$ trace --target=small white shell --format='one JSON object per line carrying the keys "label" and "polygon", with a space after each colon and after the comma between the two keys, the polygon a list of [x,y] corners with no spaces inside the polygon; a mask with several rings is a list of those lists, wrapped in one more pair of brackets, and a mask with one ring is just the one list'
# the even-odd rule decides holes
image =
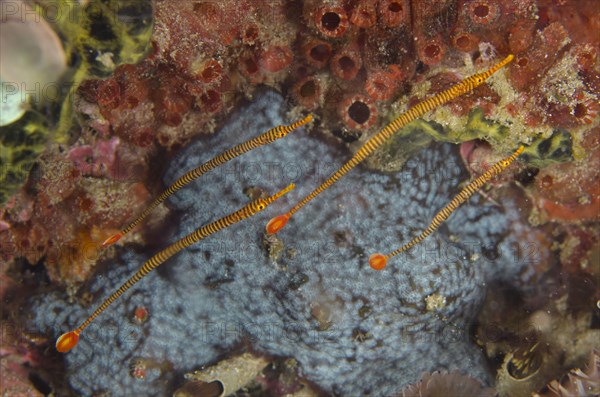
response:
{"label": "small white shell", "polygon": [[[242,355],[221,361],[213,366],[186,374],[185,377],[189,383],[201,381],[206,383],[219,382],[222,387],[222,392],[219,396],[226,396],[232,394],[252,381],[259,375],[269,362],[264,358],[255,356],[249,353],[244,353]],[[190,395],[185,386],[174,392],[174,397],[182,397]]]}

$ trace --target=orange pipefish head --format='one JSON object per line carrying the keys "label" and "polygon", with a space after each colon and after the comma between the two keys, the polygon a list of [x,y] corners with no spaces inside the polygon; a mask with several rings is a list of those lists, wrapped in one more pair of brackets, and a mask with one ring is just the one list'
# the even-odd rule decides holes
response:
{"label": "orange pipefish head", "polygon": [[58,338],[56,342],[56,348],[58,352],[64,353],[69,351],[77,345],[79,340],[79,332],[76,330],[65,333]]}
{"label": "orange pipefish head", "polygon": [[281,126],[273,129],[264,134],[265,136],[271,138],[265,143],[269,143],[273,141],[273,132],[275,135],[275,139],[283,138],[300,127],[308,123],[313,120],[313,115],[309,114],[304,118],[300,120],[285,127]]}
{"label": "orange pipefish head", "polygon": [[517,156],[521,154],[522,154],[525,149],[525,147],[521,145],[516,151],[515,153]]}
{"label": "orange pipefish head", "polygon": [[480,85],[484,83],[489,77],[495,73],[500,69],[505,66],[509,63],[514,59],[514,54],[509,54],[508,56],[488,70],[474,75],[470,78],[466,79],[468,80],[471,79],[475,86],[475,87]]}
{"label": "orange pipefish head", "polygon": [[298,127],[308,123],[313,120],[313,116],[312,114],[308,114],[306,117],[301,120],[298,121]]}
{"label": "orange pipefish head", "polygon": [[501,68],[505,66],[509,63],[514,59],[514,55],[513,54],[509,54],[501,61],[490,69],[491,73],[495,73],[497,71]]}
{"label": "orange pipefish head", "polygon": [[275,200],[276,200],[289,192],[295,188],[295,184],[293,183],[292,183],[280,191],[269,198],[266,200],[269,200],[269,204],[270,203]]}
{"label": "orange pipefish head", "polygon": [[276,200],[290,191],[296,186],[292,182],[289,186],[275,194],[267,198],[259,198],[253,203],[254,207],[253,214],[263,210],[274,201]]}
{"label": "orange pipefish head", "polygon": [[290,213],[285,213],[287,214],[280,215],[273,218],[267,223],[266,228],[266,232],[271,235],[276,233],[283,228],[286,224],[290,217]]}
{"label": "orange pipefish head", "polygon": [[258,199],[263,202],[264,207],[261,210],[286,194],[295,188],[295,184],[292,183],[285,188],[271,196],[263,199]]}
{"label": "orange pipefish head", "polygon": [[372,269],[377,270],[381,270],[385,268],[387,263],[387,259],[384,254],[378,253],[374,253],[376,254],[372,254],[369,258],[369,264]]}

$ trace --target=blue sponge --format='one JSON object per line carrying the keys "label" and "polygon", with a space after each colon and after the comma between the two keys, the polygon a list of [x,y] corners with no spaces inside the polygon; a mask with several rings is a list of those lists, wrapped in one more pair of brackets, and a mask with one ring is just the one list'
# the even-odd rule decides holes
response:
{"label": "blue sponge", "polygon": [[[88,396],[105,390],[115,396],[161,396],[172,393],[181,374],[214,362],[243,342],[250,343],[255,351],[270,355],[295,357],[300,363],[303,375],[330,393],[347,396],[384,396],[400,391],[404,385],[415,382],[423,371],[459,370],[485,382],[489,381],[480,351],[469,339],[469,327],[483,301],[486,282],[502,277],[514,282],[525,264],[510,255],[514,238],[511,229],[519,214],[511,205],[500,209],[476,196],[458,210],[435,233],[418,246],[390,260],[385,270],[377,272],[368,267],[368,256],[375,252],[387,253],[405,243],[425,229],[434,215],[458,193],[460,183],[469,178],[453,145],[435,144],[410,160],[400,173],[386,174],[358,167],[294,215],[278,236],[286,247],[277,259],[270,259],[263,244],[264,226],[270,218],[283,213],[322,182],[351,156],[347,151],[301,129],[281,140],[257,149],[213,171],[177,193],[167,204],[180,213],[175,235],[164,235],[165,246],[207,223],[238,209],[249,201],[244,190],[253,186],[272,193],[295,181],[297,188],[263,212],[200,242],[175,256],[133,287],[82,333],[79,345],[65,356],[69,384],[78,394]],[[275,92],[265,92],[245,107],[237,111],[216,135],[195,141],[173,160],[165,177],[165,184],[224,150],[279,124],[289,124],[283,99]],[[97,306],[155,252],[136,253],[119,247],[116,261],[88,287],[94,299],[91,307],[66,304],[64,292],[57,292],[33,298],[30,326],[56,336],[84,320]],[[144,380],[130,375],[130,364],[140,358],[148,365]],[[140,326],[131,319],[137,306],[148,309],[149,319]]]}

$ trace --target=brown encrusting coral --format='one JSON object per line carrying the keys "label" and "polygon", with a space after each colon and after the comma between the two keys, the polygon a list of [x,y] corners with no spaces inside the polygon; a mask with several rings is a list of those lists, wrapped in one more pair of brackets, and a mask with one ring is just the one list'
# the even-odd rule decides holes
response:
{"label": "brown encrusting coral", "polygon": [[[576,26],[570,21],[563,20],[573,7],[570,3],[552,6],[530,0],[513,0],[509,2],[479,1],[412,2],[404,1],[336,1],[324,2],[243,4],[253,11],[240,12],[241,6],[225,3],[198,2],[172,7],[157,1],[155,15],[154,55],[136,66],[126,65],[105,82],[100,82],[96,97],[85,94],[86,100],[99,105],[113,132],[141,145],[155,142],[170,149],[184,144],[204,126],[211,128],[211,121],[217,112],[225,112],[234,105],[242,92],[251,93],[255,84],[264,83],[277,87],[293,86],[322,70],[320,93],[324,98],[366,93],[381,104],[376,105],[380,111],[388,109],[394,100],[425,78],[429,80],[441,71],[450,68],[468,75],[468,70],[459,68],[466,62],[487,63],[498,54],[516,53],[517,60],[508,73],[510,88],[505,81],[494,90],[504,96],[522,94],[516,102],[512,98],[512,113],[492,106],[486,109],[486,117],[515,123],[515,133],[531,139],[536,137],[530,126],[547,135],[549,128],[566,127],[593,122],[597,110],[597,99],[592,85],[597,84],[597,40],[591,34],[579,33],[576,41],[572,37]],[[578,74],[561,89],[556,81],[549,85],[539,76],[557,74],[559,69],[571,68]],[[333,99],[319,102],[299,100],[299,105],[326,115],[332,114]],[[339,127],[353,129],[339,120],[324,117],[322,126],[334,130]],[[137,111],[124,112],[138,107],[147,115],[143,119],[136,115]],[[548,88],[564,91],[550,98]],[[591,29],[597,21],[590,19],[583,25]],[[577,90],[569,101],[566,90]],[[588,11],[585,3],[577,15]],[[380,126],[379,121],[370,127],[369,132]],[[152,87],[152,95],[141,87]],[[302,67],[302,73],[289,73]],[[570,61],[581,58],[581,64]],[[463,106],[465,113],[471,106]]]}

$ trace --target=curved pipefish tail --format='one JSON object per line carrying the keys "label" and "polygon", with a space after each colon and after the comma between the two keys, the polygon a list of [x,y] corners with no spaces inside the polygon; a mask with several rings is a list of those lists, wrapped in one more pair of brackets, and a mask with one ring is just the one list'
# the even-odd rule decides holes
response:
{"label": "curved pipefish tail", "polygon": [[267,225],[266,230],[268,234],[272,234],[276,233],[283,228],[292,215],[317,196],[335,183],[342,177],[370,155],[399,130],[412,121],[422,116],[426,113],[462,95],[471,91],[485,82],[490,76],[513,60],[514,56],[511,54],[488,70],[468,77],[450,88],[435,95],[413,106],[394,120],[366,142],[340,169],[333,174],[324,182],[300,201],[288,212],[271,219]]}
{"label": "curved pipefish tail", "polygon": [[427,228],[418,236],[398,249],[386,255],[379,253],[373,254],[369,259],[369,263],[372,268],[379,271],[385,267],[389,259],[407,250],[420,243],[437,229],[443,222],[447,220],[456,209],[463,204],[477,191],[495,176],[499,174],[511,164],[523,151],[525,147],[521,146],[510,156],[503,159],[494,165],[484,173],[470,183],[463,189],[440,211],[435,216]]}
{"label": "curved pipefish tail", "polygon": [[207,162],[194,169],[189,171],[179,178],[153,201],[138,217],[119,232],[103,241],[102,247],[107,247],[115,243],[134,228],[160,204],[177,191],[194,180],[213,169],[251,150],[271,143],[286,136],[297,128],[310,122],[313,118],[312,113],[296,122],[286,126],[282,125],[271,129],[264,133],[252,139],[231,148],[213,158]]}
{"label": "curved pipefish tail", "polygon": [[218,220],[197,229],[190,234],[169,246],[152,257],[141,266],[139,270],[106,299],[79,327],[62,335],[57,339],[56,347],[59,352],[67,352],[76,346],[78,342],[80,333],[99,315],[110,305],[124,293],[140,280],[171,257],[183,249],[219,231],[254,215],[263,210],[273,202],[293,189],[296,185],[290,184],[289,186],[275,194],[267,198],[260,198],[255,200],[238,210]]}

